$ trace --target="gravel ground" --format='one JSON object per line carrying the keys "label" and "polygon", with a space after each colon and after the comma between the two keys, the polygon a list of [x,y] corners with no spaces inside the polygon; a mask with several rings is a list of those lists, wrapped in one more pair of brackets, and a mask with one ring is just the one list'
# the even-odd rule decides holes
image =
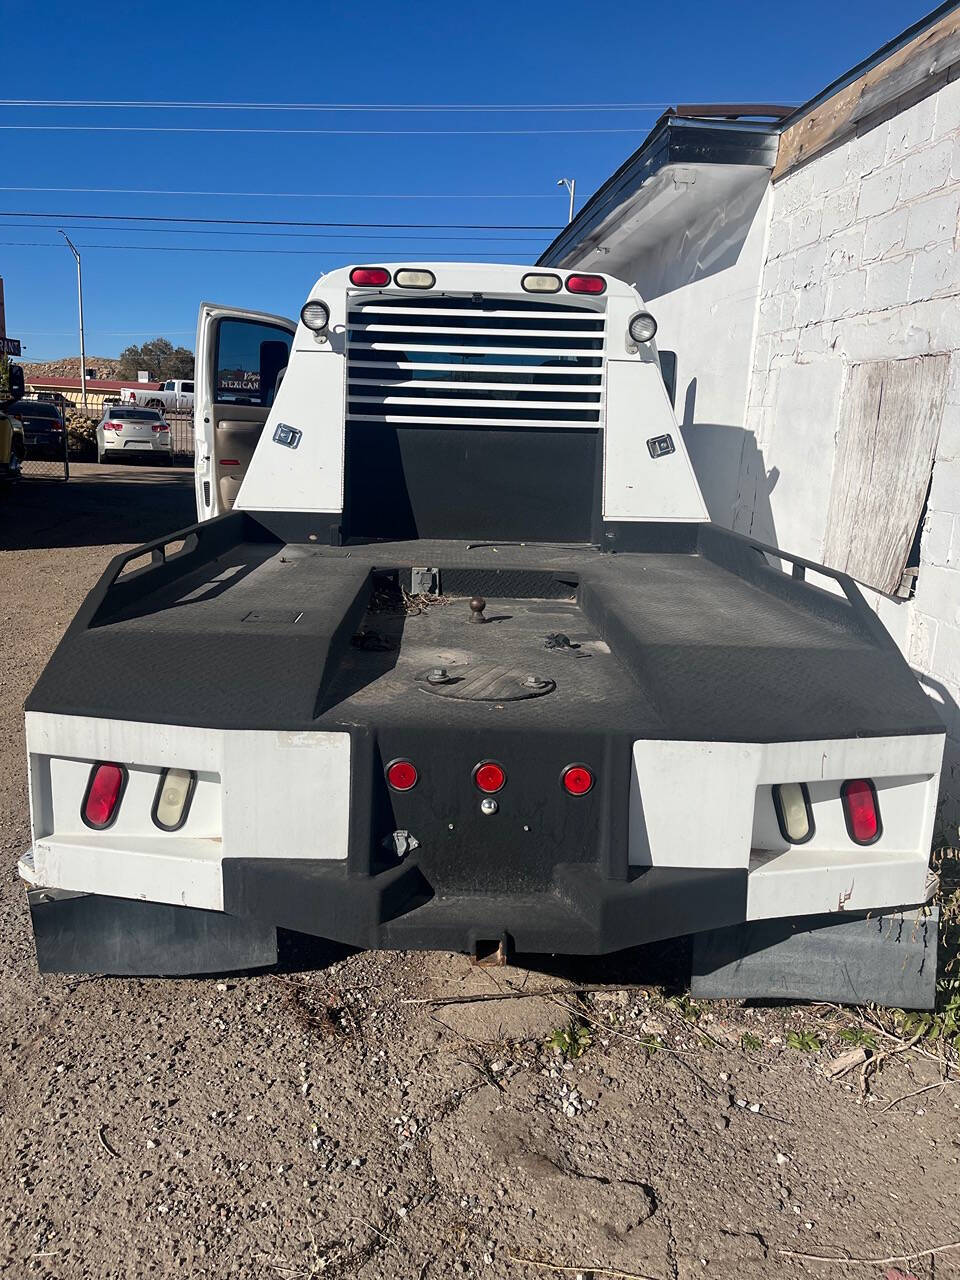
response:
{"label": "gravel ground", "polygon": [[[680,1280],[699,1276],[886,1277],[891,1267],[878,1262],[837,1265],[789,1257],[780,1250],[880,1259],[959,1241],[960,1088],[938,1087],[883,1108],[938,1078],[936,1063],[913,1053],[889,1058],[862,1097],[858,1070],[832,1080],[825,1071],[851,1015],[793,1007],[694,1006],[669,991],[683,948],[644,949],[600,962],[483,971],[449,954],[355,953],[304,939],[288,939],[277,971],[222,980],[125,980],[37,976],[16,859],[29,840],[20,708],[32,682],[85,594],[116,550],[189,523],[193,508],[191,476],[183,470],[78,466],[68,486],[29,482],[0,497],[0,843],[4,858],[0,912],[0,1274],[65,1278],[326,1276],[418,1280],[474,1275],[491,1280],[591,1272]],[[900,1265],[918,1278],[960,1276],[959,1248]],[[554,1051],[545,1041],[573,1020],[578,1058]],[[626,983],[631,988],[576,997],[562,992],[569,983]],[[787,1045],[789,1031],[814,1031],[823,1047],[802,1052]],[[463,1002],[464,996],[499,996],[513,986],[525,997]]]}

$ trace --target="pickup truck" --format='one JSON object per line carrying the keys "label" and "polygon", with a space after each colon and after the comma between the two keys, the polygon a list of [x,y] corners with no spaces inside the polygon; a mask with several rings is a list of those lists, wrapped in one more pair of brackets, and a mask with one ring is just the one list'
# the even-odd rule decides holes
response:
{"label": "pickup truck", "polygon": [[[23,860],[40,968],[121,973],[212,972],[273,962],[278,928],[367,947],[452,949],[495,960],[514,952],[596,954],[683,935],[733,945],[735,960],[766,954],[769,994],[804,994],[843,978],[848,998],[930,1002],[937,938],[928,925],[929,855],[945,730],[890,637],[849,577],[711,524],[659,370],[654,319],[633,288],[609,276],[506,266],[434,263],[347,267],[319,279],[296,320],[203,303],[198,324],[195,434],[198,523],[115,558],[65,634],[25,705],[34,842]],[[770,928],[803,941],[802,957],[771,943]],[[914,962],[923,982],[903,988]]]}
{"label": "pickup truck", "polygon": [[138,405],[172,412],[190,409],[194,407],[194,380],[167,380],[158,387],[150,385],[142,387],[127,387],[120,390],[119,397],[120,403]]}

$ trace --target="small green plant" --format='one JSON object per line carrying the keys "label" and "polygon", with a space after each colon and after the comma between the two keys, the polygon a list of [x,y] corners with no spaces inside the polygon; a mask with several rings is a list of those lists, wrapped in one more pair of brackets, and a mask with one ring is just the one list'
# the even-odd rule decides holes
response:
{"label": "small green plant", "polygon": [[899,1031],[905,1038],[912,1038],[919,1035],[920,1039],[933,1043],[942,1042],[955,1048],[960,1048],[960,991],[950,985],[944,991],[935,1011],[898,1011],[895,1016]]}
{"label": "small green plant", "polygon": [[592,1044],[593,1036],[588,1025],[573,1019],[568,1025],[556,1028],[546,1042],[548,1048],[558,1055],[570,1060],[580,1058]]}
{"label": "small green plant", "polygon": [[678,995],[669,998],[666,1002],[667,1007],[680,1015],[685,1021],[695,1022],[701,1017],[701,1010],[688,995]]}
{"label": "small green plant", "polygon": [[876,1051],[878,1047],[875,1035],[861,1027],[848,1027],[840,1030],[838,1034],[840,1040],[847,1044]]}
{"label": "small green plant", "polygon": [[751,1032],[745,1032],[741,1035],[740,1042],[741,1050],[754,1052],[759,1051],[762,1047],[762,1040]]}
{"label": "small green plant", "polygon": [[804,1053],[815,1053],[821,1051],[821,1041],[810,1031],[792,1031],[787,1032],[786,1042],[789,1047]]}
{"label": "small green plant", "polygon": [[663,1042],[660,1037],[653,1035],[638,1037],[638,1043],[648,1058],[663,1047]]}

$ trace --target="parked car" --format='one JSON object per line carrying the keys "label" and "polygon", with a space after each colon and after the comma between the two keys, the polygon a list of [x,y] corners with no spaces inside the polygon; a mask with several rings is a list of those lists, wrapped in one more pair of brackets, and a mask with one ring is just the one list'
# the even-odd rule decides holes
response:
{"label": "parked car", "polygon": [[11,405],[7,412],[22,423],[26,448],[31,459],[62,460],[65,454],[66,438],[66,424],[59,406],[54,403],[31,398],[21,400]]}
{"label": "parked car", "polygon": [[173,456],[172,438],[169,426],[158,410],[125,405],[108,407],[96,429],[98,462],[102,464],[122,454],[126,457],[160,453],[167,464],[172,464]]}
{"label": "parked car", "polygon": [[9,413],[9,406],[23,397],[24,387],[23,371],[20,366],[14,365],[9,368],[8,377],[0,387],[0,481],[14,481],[19,478],[21,465],[25,455],[25,446],[23,429],[20,419]]}
{"label": "parked car", "polygon": [[174,411],[192,409],[194,402],[194,382],[190,380],[167,380],[158,388],[154,386],[132,387],[123,388],[120,393],[121,402],[125,404],[135,404],[153,408]]}

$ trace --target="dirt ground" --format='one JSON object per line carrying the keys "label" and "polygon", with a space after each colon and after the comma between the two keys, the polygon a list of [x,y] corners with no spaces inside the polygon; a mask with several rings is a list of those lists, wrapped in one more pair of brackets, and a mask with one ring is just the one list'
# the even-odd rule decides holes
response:
{"label": "dirt ground", "polygon": [[[682,947],[648,948],[600,961],[483,971],[450,954],[364,953],[288,938],[277,971],[217,980],[127,980],[37,975],[17,858],[29,842],[21,703],[82,598],[116,550],[191,522],[192,480],[187,471],[88,466],[65,486],[29,481],[0,499],[0,1036],[0,1273],[14,1277],[357,1277],[402,1280],[610,1275],[675,1280],[697,1277],[831,1277],[960,1276],[960,1247],[904,1262],[822,1262],[783,1252],[880,1260],[960,1242],[960,1088],[949,1084],[904,1097],[940,1079],[938,1063],[916,1049],[887,1058],[862,1094],[859,1068],[830,1079],[826,1062],[851,1047],[839,1031],[861,1026],[851,1011],[693,1004],[672,984],[682,969]],[[425,1000],[501,995],[514,986],[524,997],[429,1004]],[[571,984],[620,984],[630,988],[576,996]],[[898,1047],[876,1031],[878,1048]]]}

